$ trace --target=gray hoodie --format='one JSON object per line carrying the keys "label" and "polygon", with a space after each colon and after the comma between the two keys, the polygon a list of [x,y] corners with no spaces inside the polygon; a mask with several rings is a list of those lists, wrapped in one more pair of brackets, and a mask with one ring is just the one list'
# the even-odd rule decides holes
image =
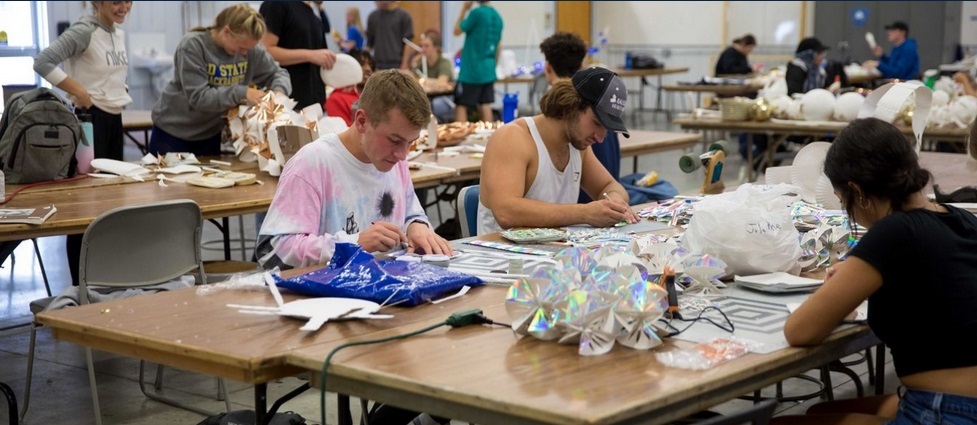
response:
{"label": "gray hoodie", "polygon": [[224,117],[228,110],[244,103],[247,89],[252,84],[260,88],[271,90],[280,90],[287,94],[291,94],[291,85],[288,72],[277,65],[260,42],[245,56],[230,55],[215,43],[209,31],[196,31],[186,35],[177,47],[174,59],[174,76],[153,109],[152,118],[154,125],[172,136],[188,141],[197,141],[207,139],[220,133],[225,125]]}

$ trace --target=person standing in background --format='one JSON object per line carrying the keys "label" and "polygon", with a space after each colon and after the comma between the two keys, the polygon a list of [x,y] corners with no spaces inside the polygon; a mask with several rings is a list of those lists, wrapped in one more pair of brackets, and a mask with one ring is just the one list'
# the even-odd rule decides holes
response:
{"label": "person standing in background", "polygon": [[[124,33],[118,25],[123,24],[132,6],[132,1],[91,1],[93,14],[83,17],[74,23],[35,59],[33,68],[40,76],[53,85],[67,92],[76,109],[86,108],[92,118],[95,158],[105,158],[123,160],[123,129],[121,111],[133,101],[128,93],[126,82],[128,63]],[[69,269],[73,285],[77,286],[82,235],[67,235],[66,248]],[[57,67],[62,63],[66,63],[66,70]],[[0,252],[7,252],[4,248],[0,246]]]}
{"label": "person standing in background", "polygon": [[908,26],[905,22],[897,21],[885,27],[888,39],[894,46],[890,55],[886,55],[881,46],[877,45],[872,49],[878,60],[869,60],[864,63],[865,68],[876,68],[881,74],[883,78],[895,78],[903,80],[909,80],[916,79],[920,72],[920,65],[916,39],[908,38],[909,30]]}
{"label": "person standing in background", "polygon": [[754,73],[757,69],[749,64],[748,55],[752,53],[756,45],[756,38],[751,34],[747,34],[737,39],[733,40],[733,44],[722,52],[715,65],[715,76],[728,75],[737,75]]}
{"label": "person standing in background", "polygon": [[152,115],[153,125],[149,148],[150,153],[186,152],[198,155],[216,155],[220,153],[221,132],[225,124],[224,116],[227,111],[240,105],[255,105],[266,95],[265,91],[251,86],[265,87],[287,95],[292,91],[287,71],[279,67],[260,43],[266,29],[264,21],[259,13],[245,2],[227,7],[218,14],[212,27],[195,28],[181,40],[176,50],[174,60],[174,76],[155,105]]}
{"label": "person standing in background", "polygon": [[494,83],[497,79],[496,69],[503,26],[503,21],[498,12],[485,1],[479,1],[479,6],[472,9],[474,1],[466,1],[455,24],[454,35],[466,35],[461,57],[462,61],[455,93],[455,119],[459,122],[468,122],[468,107],[478,107],[481,119],[487,121],[493,121],[492,106],[494,99]]}
{"label": "person standing in background", "polygon": [[396,1],[375,1],[377,9],[369,15],[366,29],[367,43],[367,48],[372,51],[373,57],[376,63],[376,70],[393,69],[408,70],[409,51],[404,46],[403,39],[412,39],[414,35],[412,18],[405,10],[401,9]]}
{"label": "person standing in background", "polygon": [[809,37],[802,40],[797,47],[794,58],[788,63],[785,78],[788,89],[788,96],[797,93],[806,93],[810,90],[827,87],[827,73],[821,65],[825,60],[825,52],[828,48],[821,43],[817,38]]}
{"label": "person standing in background", "polygon": [[289,74],[294,99],[297,103],[295,108],[299,110],[313,104],[322,104],[325,100],[325,86],[320,75],[320,68],[331,69],[336,59],[335,53],[327,49],[325,36],[328,32],[328,18],[323,22],[324,13],[321,9],[321,2],[267,2],[262,2],[259,10],[268,28],[261,41],[267,51]]}
{"label": "person standing in background", "polygon": [[347,32],[345,39],[340,35],[338,31],[333,31],[332,35],[337,44],[344,53],[348,53],[355,49],[359,50],[363,49],[365,43],[363,34],[364,32],[359,9],[358,7],[349,7],[346,11],[345,17]]}

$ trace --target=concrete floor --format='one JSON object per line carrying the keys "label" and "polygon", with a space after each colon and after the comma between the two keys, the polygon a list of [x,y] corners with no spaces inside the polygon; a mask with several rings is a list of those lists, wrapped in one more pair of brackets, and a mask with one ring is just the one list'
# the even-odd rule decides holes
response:
{"label": "concrete floor", "polygon": [[[35,424],[61,423],[86,424],[94,422],[83,348],[54,340],[49,331],[41,329],[38,338],[30,407],[24,423]],[[25,327],[15,327],[30,321],[29,301],[47,296],[30,243],[24,243],[0,269],[0,328],[12,328],[0,332],[0,381],[9,384],[22,402],[29,337]],[[96,351],[94,357],[103,422],[107,424],[195,424],[204,419],[201,415],[164,405],[145,398],[139,390],[137,381],[139,364],[137,360]],[[217,387],[215,378],[166,368],[163,393],[196,406],[217,412],[223,410],[224,403],[216,400]],[[702,181],[701,174],[682,174],[676,166],[680,151],[644,156],[639,160],[639,170],[645,172],[655,170],[665,179],[675,184],[682,193],[695,193]],[[70,284],[64,254],[64,237],[39,238],[43,258],[54,293],[59,293]],[[308,391],[285,405],[284,409],[299,413],[312,423],[320,423],[319,392]],[[248,385],[227,381],[227,389],[234,409],[249,409],[253,404],[253,391]],[[726,164],[725,184],[734,186],[745,181],[745,167],[736,154]],[[635,128],[675,131],[661,115],[645,114],[640,122],[631,124]],[[288,378],[269,384],[269,399],[273,400],[305,382],[297,378]],[[855,390],[849,379],[842,374],[833,374],[836,398],[853,398]],[[811,405],[821,400],[815,399],[804,403],[781,403],[776,415],[801,414]],[[810,392],[814,385],[797,379],[784,381],[784,392],[788,395]],[[727,413],[748,408],[752,401],[732,400],[711,409],[718,412]],[[898,384],[889,358],[886,374],[886,391],[892,393]],[[246,238],[254,239],[254,218],[249,216],[242,220]],[[213,225],[205,225],[204,240],[218,240],[220,235]],[[335,423],[335,402],[333,398],[328,403],[327,423]],[[869,391],[866,369],[862,364],[854,367]],[[220,259],[223,252],[207,249],[204,259]],[[451,205],[441,203],[442,215],[446,218],[454,215]],[[622,165],[622,175],[632,172],[631,159],[627,157]],[[141,156],[130,144],[126,159],[135,159]],[[7,418],[7,407],[4,403],[0,408],[0,422]],[[232,235],[238,235],[238,220],[231,219]],[[432,221],[438,221],[438,215],[433,208],[428,211]],[[764,390],[764,395],[773,395],[773,386]],[[241,257],[240,250],[234,250],[235,259]]]}

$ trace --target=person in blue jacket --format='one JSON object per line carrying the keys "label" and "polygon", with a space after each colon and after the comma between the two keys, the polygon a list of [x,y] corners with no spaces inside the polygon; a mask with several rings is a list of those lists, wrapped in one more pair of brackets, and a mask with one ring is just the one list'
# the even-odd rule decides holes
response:
{"label": "person in blue jacket", "polygon": [[903,80],[909,80],[916,79],[921,71],[916,39],[908,38],[909,30],[908,25],[901,21],[897,21],[885,27],[888,39],[894,46],[890,55],[886,55],[881,47],[877,45],[872,49],[878,60],[869,60],[864,63],[865,68],[876,68],[881,73],[883,78],[895,78]]}

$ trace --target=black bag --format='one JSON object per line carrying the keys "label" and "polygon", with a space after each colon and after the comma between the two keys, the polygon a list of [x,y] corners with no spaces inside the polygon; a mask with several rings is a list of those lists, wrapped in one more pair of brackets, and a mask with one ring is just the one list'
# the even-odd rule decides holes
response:
{"label": "black bag", "polygon": [[78,119],[59,96],[48,88],[38,88],[15,94],[6,102],[5,111],[0,122],[0,166],[9,184],[25,184],[37,182],[63,179],[72,174],[71,164],[74,159],[76,147],[85,137]]}
{"label": "black bag", "polygon": [[660,69],[665,67],[665,65],[649,54],[636,54],[632,56],[631,63],[633,69]]}
{"label": "black bag", "polygon": [[[237,410],[239,411],[226,412],[206,418],[197,425],[254,425],[256,422],[255,412],[252,410]],[[275,414],[268,425],[300,425],[308,423],[303,417],[293,412],[284,412]]]}

